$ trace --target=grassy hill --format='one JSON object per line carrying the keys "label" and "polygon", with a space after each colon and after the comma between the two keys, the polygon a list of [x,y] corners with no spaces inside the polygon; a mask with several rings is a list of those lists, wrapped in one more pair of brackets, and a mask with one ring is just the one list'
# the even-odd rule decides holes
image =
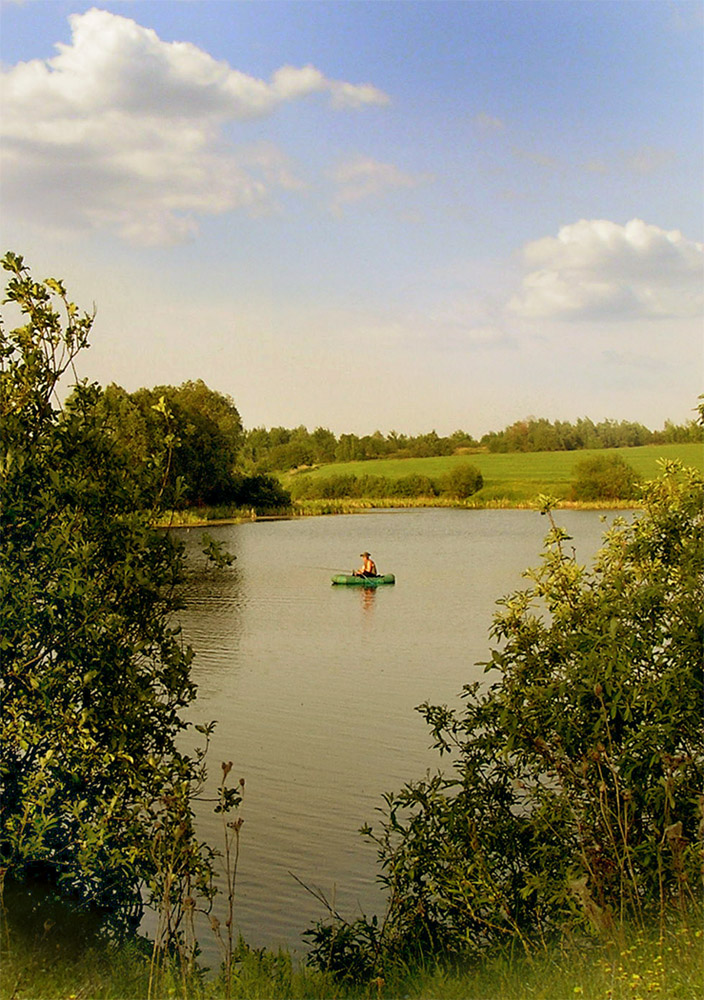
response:
{"label": "grassy hill", "polygon": [[653,445],[620,449],[575,451],[492,454],[484,452],[438,457],[410,459],[387,459],[326,465],[310,470],[301,470],[282,477],[284,487],[303,477],[315,479],[348,474],[383,476],[393,480],[414,473],[434,478],[441,476],[457,465],[468,462],[480,469],[484,480],[484,488],[471,498],[473,506],[501,502],[518,505],[531,502],[540,493],[549,494],[562,499],[568,499],[577,463],[589,456],[600,454],[618,454],[646,479],[652,478],[658,473],[658,459],[678,459],[704,472],[704,445],[696,443]]}

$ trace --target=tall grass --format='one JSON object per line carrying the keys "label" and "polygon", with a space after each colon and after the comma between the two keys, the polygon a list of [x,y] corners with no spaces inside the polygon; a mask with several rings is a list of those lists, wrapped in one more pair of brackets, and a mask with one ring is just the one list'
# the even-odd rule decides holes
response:
{"label": "tall grass", "polygon": [[[392,1000],[397,997],[418,1000],[635,1000],[692,1000],[704,995],[704,957],[702,930],[683,921],[662,930],[635,933],[607,946],[567,943],[537,958],[496,956],[472,965],[450,965],[439,956],[428,956],[412,967],[404,967],[361,984],[338,983],[322,973],[311,970],[284,951],[250,950],[241,944],[235,955],[229,994],[236,1000],[338,1000]],[[0,995],[7,1000],[145,1000],[149,992],[149,942],[137,941],[117,946],[97,943],[81,948],[63,946],[43,927],[32,941],[4,942],[0,975]],[[197,1000],[222,1000],[226,995],[226,980],[215,972],[196,971],[185,981],[179,968],[166,966],[160,979],[158,996]]]}
{"label": "tall grass", "polygon": [[223,523],[241,523],[258,520],[274,519],[291,516],[292,511],[289,507],[263,509],[257,512],[252,508],[245,508],[231,504],[223,504],[215,506],[202,506],[164,512],[157,523],[157,527],[195,527]]}

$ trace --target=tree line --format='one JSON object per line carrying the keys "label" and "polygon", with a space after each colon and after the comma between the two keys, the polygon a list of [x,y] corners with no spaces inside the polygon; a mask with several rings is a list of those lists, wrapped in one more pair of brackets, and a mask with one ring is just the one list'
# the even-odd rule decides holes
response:
{"label": "tree line", "polygon": [[311,432],[304,426],[289,429],[278,426],[267,429],[259,426],[243,433],[242,454],[245,465],[260,472],[286,471],[298,467],[371,460],[378,458],[413,458],[442,456],[484,449],[492,453],[513,452],[559,451],[619,448],[651,444],[696,442],[704,441],[704,430],[693,420],[680,425],[667,420],[661,430],[654,431],[637,422],[604,420],[597,423],[586,417],[573,422],[530,417],[507,426],[504,430],[488,432],[478,439],[465,430],[458,430],[448,436],[441,436],[434,430],[426,434],[410,436],[393,431],[384,436],[380,431],[361,436],[347,432],[337,436],[327,428],[319,427]]}
{"label": "tree line", "polygon": [[[414,437],[395,432],[359,436],[348,432],[337,435],[322,426],[310,431],[304,426],[245,429],[233,398],[208,387],[201,379],[176,385],[159,385],[130,392],[113,383],[98,392],[95,400],[96,414],[106,432],[119,444],[131,461],[143,465],[169,445],[171,462],[164,472],[163,495],[171,507],[228,504],[261,510],[289,506],[291,497],[278,481],[275,474],[295,468],[387,458],[419,458],[487,451],[492,453],[624,448],[648,444],[704,441],[702,427],[692,420],[680,426],[668,420],[659,432],[634,422],[580,418],[574,422],[531,418],[515,422],[499,432],[490,432],[477,439],[463,429],[442,437],[435,430]],[[437,484],[427,495],[444,492],[444,487]]]}
{"label": "tree line", "polygon": [[704,440],[703,427],[693,420],[681,425],[666,421],[661,431],[653,431],[639,423],[631,421],[604,420],[597,423],[588,418],[580,418],[573,423],[566,421],[551,421],[530,417],[513,423],[500,432],[491,432],[482,436],[481,445],[492,453],[514,452],[561,451],[634,447],[651,444],[697,442]]}
{"label": "tree line", "polygon": [[311,432],[304,425],[293,429],[274,427],[268,430],[261,426],[244,432],[243,456],[246,463],[261,471],[281,471],[304,466],[360,461],[381,458],[415,458],[450,455],[462,449],[473,449],[479,447],[479,442],[465,431],[459,430],[447,437],[440,437],[435,430],[419,436],[410,436],[393,431],[386,435],[377,430],[373,434],[361,436],[347,432],[337,436],[327,428],[319,427]]}

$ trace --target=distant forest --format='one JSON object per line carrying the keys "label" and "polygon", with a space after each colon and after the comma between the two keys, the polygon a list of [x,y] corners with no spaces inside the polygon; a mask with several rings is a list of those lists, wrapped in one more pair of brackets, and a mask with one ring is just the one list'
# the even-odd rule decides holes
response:
{"label": "distant forest", "polygon": [[681,426],[667,421],[662,430],[654,431],[636,422],[607,420],[596,423],[588,418],[580,418],[575,423],[530,417],[512,424],[501,431],[487,433],[478,440],[465,431],[459,430],[446,437],[439,436],[435,431],[417,436],[409,436],[392,431],[387,436],[378,431],[370,435],[341,434],[338,438],[331,430],[320,427],[311,432],[302,426],[290,430],[282,427],[252,429],[244,432],[242,454],[247,465],[259,472],[281,472],[297,467],[385,458],[416,458],[486,451],[494,453],[512,452],[563,451],[632,447],[650,444],[695,442],[704,441],[704,428],[692,420]]}
{"label": "distant forest", "polygon": [[[322,426],[310,431],[302,426],[290,430],[282,427],[245,429],[234,401],[199,381],[184,382],[178,387],[163,385],[130,393],[116,384],[93,389],[93,404],[104,431],[114,438],[134,466],[149,466],[154,455],[165,450],[169,455],[167,467],[162,470],[161,494],[173,507],[224,503],[263,509],[283,507],[290,503],[290,494],[282,488],[277,474],[295,468],[380,458],[415,458],[479,452],[520,452],[618,448],[648,444],[704,441],[704,428],[692,421],[682,426],[667,422],[661,431],[652,431],[639,423],[580,419],[573,423],[531,418],[513,423],[503,431],[488,433],[478,440],[462,429],[445,438],[434,432],[416,436],[377,432],[364,436],[344,433],[338,436]],[[69,411],[75,402],[70,397],[66,404]]]}

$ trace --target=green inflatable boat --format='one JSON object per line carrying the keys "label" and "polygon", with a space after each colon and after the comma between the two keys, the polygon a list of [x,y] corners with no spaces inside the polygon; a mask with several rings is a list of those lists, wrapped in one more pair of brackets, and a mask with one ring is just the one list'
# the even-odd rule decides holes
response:
{"label": "green inflatable boat", "polygon": [[395,584],[395,574],[388,574],[373,576],[360,576],[352,574],[337,574],[332,577],[332,585],[347,585],[373,587],[386,584]]}

